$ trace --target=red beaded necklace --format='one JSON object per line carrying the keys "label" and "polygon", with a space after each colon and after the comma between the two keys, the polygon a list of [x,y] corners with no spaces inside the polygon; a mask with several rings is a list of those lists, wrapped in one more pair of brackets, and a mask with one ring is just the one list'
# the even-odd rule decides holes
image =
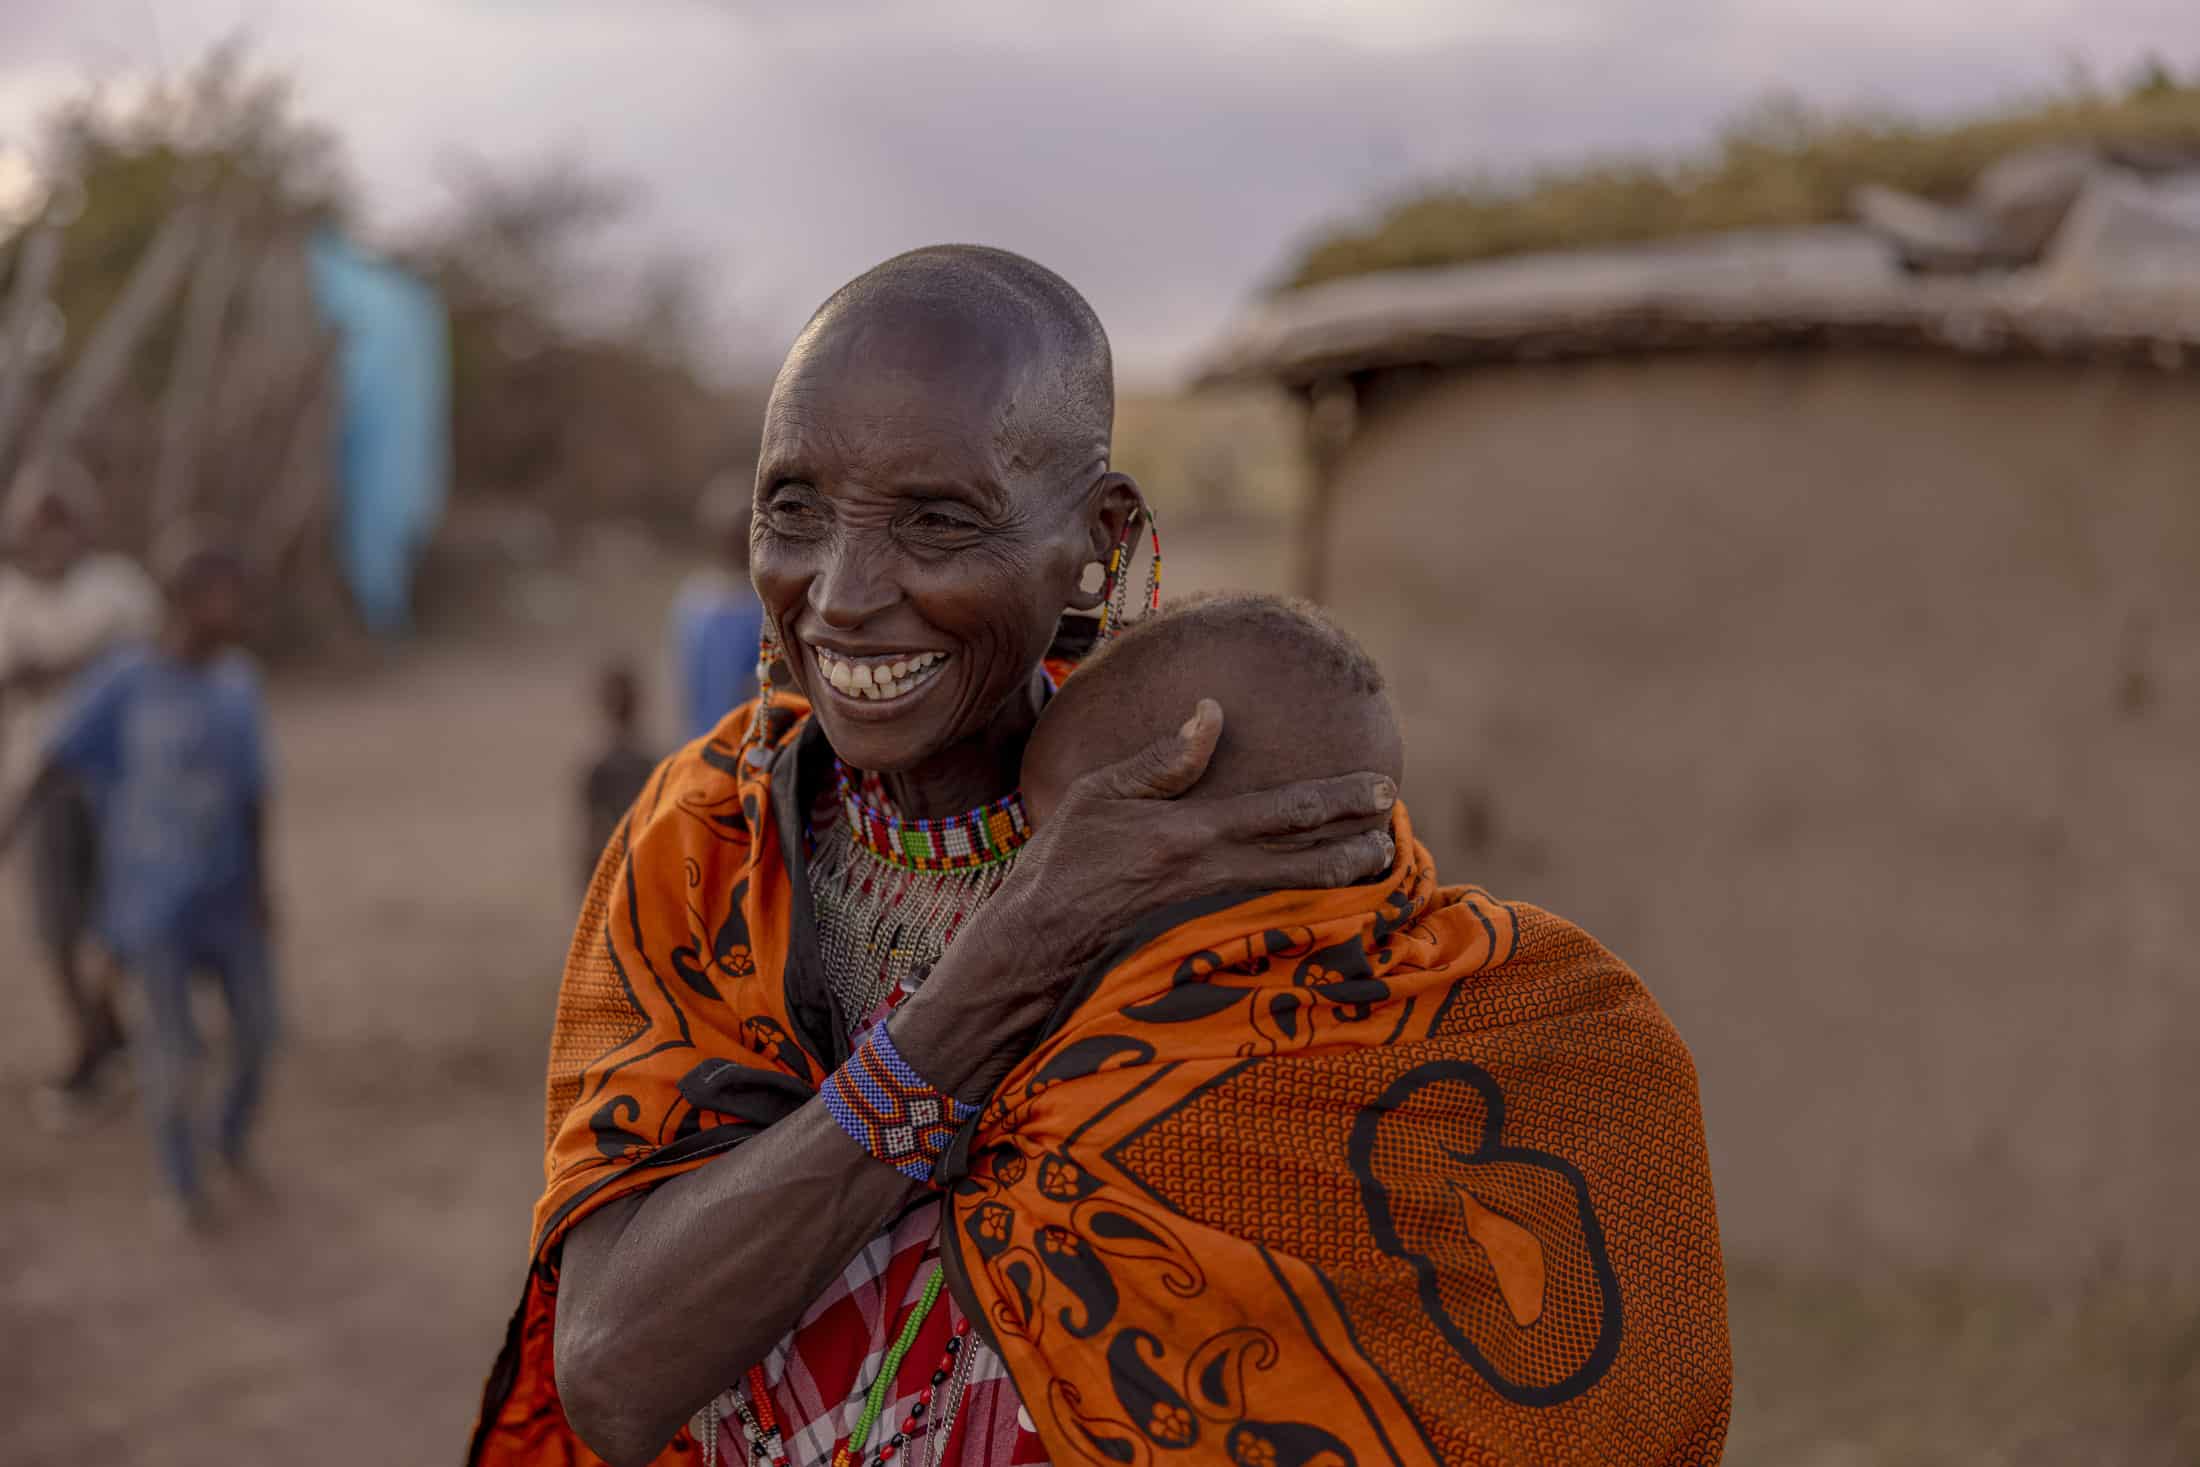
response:
{"label": "red beaded necklace", "polygon": [[[932,1446],[927,1462],[939,1463],[952,1434],[967,1387],[975,1353],[969,1319],[957,1321],[929,1378],[896,1430],[865,1455],[876,1413],[867,1409],[850,1438],[833,1453],[833,1467],[890,1467],[906,1448],[921,1437]],[[752,1463],[772,1467],[790,1467],[783,1432],[775,1413],[761,1364],[748,1371],[744,1391],[733,1392],[733,1408],[744,1429]],[[890,1395],[900,1360],[899,1353],[889,1353],[873,1391]],[[904,1332],[912,1339],[929,1309],[916,1312]]]}

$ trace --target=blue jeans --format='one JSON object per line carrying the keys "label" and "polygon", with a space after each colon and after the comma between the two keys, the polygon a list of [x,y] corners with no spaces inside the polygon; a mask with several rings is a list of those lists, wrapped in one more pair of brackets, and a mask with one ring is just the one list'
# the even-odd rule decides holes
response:
{"label": "blue jeans", "polygon": [[258,924],[238,920],[204,931],[172,933],[135,951],[130,964],[143,985],[149,1013],[149,1032],[137,1047],[145,1105],[164,1178],[184,1199],[195,1200],[199,1193],[199,1152],[192,1108],[192,1090],[201,1046],[189,1003],[194,973],[208,971],[218,982],[230,1019],[230,1071],[218,1113],[216,1140],[226,1160],[243,1161],[277,1033],[277,1003],[266,933]]}

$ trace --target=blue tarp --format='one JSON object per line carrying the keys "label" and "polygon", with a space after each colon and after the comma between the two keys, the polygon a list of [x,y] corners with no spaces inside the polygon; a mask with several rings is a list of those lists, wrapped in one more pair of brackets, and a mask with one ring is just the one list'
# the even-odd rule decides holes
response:
{"label": "blue tarp", "polygon": [[448,323],[441,302],[429,285],[389,263],[367,256],[333,233],[323,232],[309,246],[313,285],[320,311],[339,336],[340,395],[337,444],[340,501],[335,521],[338,560],[364,622],[377,633],[397,633],[409,625],[411,580],[416,558],[443,514],[450,472]]}

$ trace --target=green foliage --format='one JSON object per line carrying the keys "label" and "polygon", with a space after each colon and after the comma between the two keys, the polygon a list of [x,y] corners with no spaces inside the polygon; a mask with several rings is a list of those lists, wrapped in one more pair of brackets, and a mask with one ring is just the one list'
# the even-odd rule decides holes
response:
{"label": "green foliage", "polygon": [[[123,104],[95,93],[65,104],[48,120],[43,169],[62,188],[77,193],[82,211],[67,230],[54,299],[68,328],[63,361],[73,356],[118,294],[168,215],[189,195],[218,192],[240,210],[254,234],[342,219],[346,211],[347,191],[333,134],[296,116],[289,82],[277,75],[252,70],[241,50],[222,47],[174,83],[160,85]],[[167,359],[157,350],[139,353],[140,364],[149,371]],[[10,245],[0,245],[0,257],[17,257]]]}
{"label": "green foliage", "polygon": [[1340,229],[1317,240],[1288,272],[1285,289],[1376,271],[1432,267],[1535,251],[1633,243],[1734,229],[1805,226],[1844,218],[1856,188],[1874,182],[1941,200],[1960,196],[1984,168],[2003,154],[2042,143],[2079,142],[2114,148],[2200,149],[2200,83],[2180,81],[2160,60],[2150,60],[2121,98],[2076,91],[2047,101],[1952,125],[1927,125],[1891,116],[1820,114],[1794,101],[1771,101],[1745,114],[1726,130],[1707,156],[1671,165],[1624,158],[1545,173],[1517,186],[1474,184],[1430,191],[1392,205],[1365,227]]}

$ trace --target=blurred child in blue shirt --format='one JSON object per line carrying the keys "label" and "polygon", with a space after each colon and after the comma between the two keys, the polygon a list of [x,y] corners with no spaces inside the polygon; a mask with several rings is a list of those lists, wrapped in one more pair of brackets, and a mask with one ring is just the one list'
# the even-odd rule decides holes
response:
{"label": "blurred child in blue shirt", "polygon": [[672,614],[672,630],[681,701],[682,737],[690,739],[706,736],[729,711],[756,695],[755,674],[763,612],[749,579],[750,487],[730,474],[714,482],[698,509],[698,523],[719,559],[719,564],[690,577],[679,593]]}
{"label": "blurred child in blue shirt", "polygon": [[199,539],[168,557],[166,621],[155,645],[116,654],[98,669],[52,733],[40,781],[71,774],[92,791],[101,831],[100,932],[112,952],[143,985],[150,1031],[140,1045],[142,1089],[163,1172],[189,1222],[204,1217],[199,1156],[190,1099],[199,1046],[190,1006],[191,975],[202,970],[216,978],[229,1013],[230,1071],[213,1135],[222,1161],[242,1170],[276,1031],[276,993],[269,953],[270,906],[265,850],[268,785],[264,710],[257,672],[236,646],[243,626],[247,581],[243,560],[225,546]]}

